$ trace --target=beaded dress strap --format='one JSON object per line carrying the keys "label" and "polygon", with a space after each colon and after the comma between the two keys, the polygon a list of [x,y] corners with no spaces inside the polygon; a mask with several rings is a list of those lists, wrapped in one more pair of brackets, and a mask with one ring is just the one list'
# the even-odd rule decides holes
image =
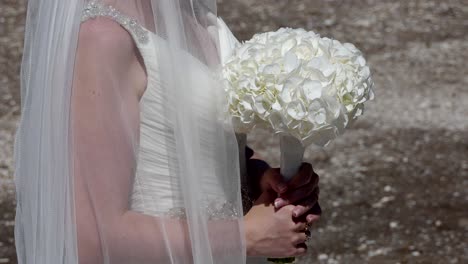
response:
{"label": "beaded dress strap", "polygon": [[111,6],[100,3],[96,1],[90,1],[85,7],[82,16],[81,21],[84,22],[90,19],[101,17],[106,17],[112,19],[118,23],[136,37],[138,43],[143,44],[147,44],[149,41],[149,32],[137,22],[137,20],[129,17],[123,14],[118,10]]}

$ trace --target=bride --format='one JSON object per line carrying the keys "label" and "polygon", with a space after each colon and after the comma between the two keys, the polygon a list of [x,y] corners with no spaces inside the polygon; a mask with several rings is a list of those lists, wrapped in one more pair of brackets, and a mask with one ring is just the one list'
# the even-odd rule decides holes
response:
{"label": "bride", "polygon": [[[306,162],[296,177],[289,183],[282,182],[278,169],[270,168],[236,137],[229,123],[221,115],[223,108],[222,84],[215,76],[227,47],[218,43],[228,43],[232,36],[221,20],[216,18],[216,0],[123,0],[85,1],[29,0],[22,72],[22,114],[15,145],[17,200],[15,235],[19,263],[199,263],[263,263],[267,257],[284,257],[305,255],[307,248],[304,243],[310,235],[307,227],[319,218],[317,176]],[[242,208],[241,188],[254,200],[253,205]],[[241,184],[241,175],[250,182]]]}

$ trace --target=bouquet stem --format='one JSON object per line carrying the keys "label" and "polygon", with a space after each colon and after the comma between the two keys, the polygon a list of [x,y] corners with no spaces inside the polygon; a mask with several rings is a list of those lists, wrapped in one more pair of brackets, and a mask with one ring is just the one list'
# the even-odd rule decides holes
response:
{"label": "bouquet stem", "polygon": [[[280,166],[281,170],[280,172],[284,179],[287,181],[291,180],[297,173],[302,165],[305,149],[299,140],[294,137],[287,135],[280,135],[280,147],[281,155]],[[268,258],[268,261],[275,263],[292,263],[296,260],[293,256],[292,258]]]}
{"label": "bouquet stem", "polygon": [[299,140],[294,137],[287,135],[280,135],[280,144],[281,158],[280,162],[281,174],[284,178],[287,181],[291,180],[297,173],[302,165],[305,148]]}

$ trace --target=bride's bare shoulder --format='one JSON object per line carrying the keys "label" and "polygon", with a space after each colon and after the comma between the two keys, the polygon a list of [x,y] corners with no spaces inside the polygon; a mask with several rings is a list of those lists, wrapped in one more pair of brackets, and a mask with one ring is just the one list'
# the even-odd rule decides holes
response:
{"label": "bride's bare shoulder", "polygon": [[77,55],[78,66],[82,66],[81,69],[86,69],[87,75],[92,70],[94,74],[103,73],[116,73],[112,75],[122,84],[123,89],[127,89],[131,86],[139,99],[145,90],[147,79],[143,63],[135,43],[129,32],[116,22],[110,19],[102,17],[97,18],[88,20],[81,24],[78,42]]}
{"label": "bride's bare shoulder", "polygon": [[129,32],[116,22],[110,19],[103,17],[98,17],[98,18],[87,20],[81,24],[78,43],[78,49],[87,53],[94,53],[100,57],[104,56],[112,60],[116,60],[121,63],[130,62],[135,58],[135,44]]}

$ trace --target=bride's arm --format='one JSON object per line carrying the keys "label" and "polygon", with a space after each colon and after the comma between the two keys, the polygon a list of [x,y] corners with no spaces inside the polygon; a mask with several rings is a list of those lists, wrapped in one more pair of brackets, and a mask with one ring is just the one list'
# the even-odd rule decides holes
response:
{"label": "bride's arm", "polygon": [[[110,258],[110,263],[166,263],[171,258],[190,258],[190,241],[186,222],[182,220],[152,217],[129,210],[129,199],[132,189],[138,151],[139,131],[139,97],[146,84],[145,72],[140,62],[132,39],[122,28],[113,22],[103,19],[83,23],[80,34],[75,69],[72,97],[72,127],[76,217],[80,263],[103,263],[103,259]],[[230,241],[239,241],[242,233],[238,222],[214,222],[209,231],[215,233],[217,228],[232,230],[232,236],[238,237],[229,237],[229,232],[218,230],[224,239],[217,241],[214,235],[212,243],[221,249],[233,249],[240,246]]]}

